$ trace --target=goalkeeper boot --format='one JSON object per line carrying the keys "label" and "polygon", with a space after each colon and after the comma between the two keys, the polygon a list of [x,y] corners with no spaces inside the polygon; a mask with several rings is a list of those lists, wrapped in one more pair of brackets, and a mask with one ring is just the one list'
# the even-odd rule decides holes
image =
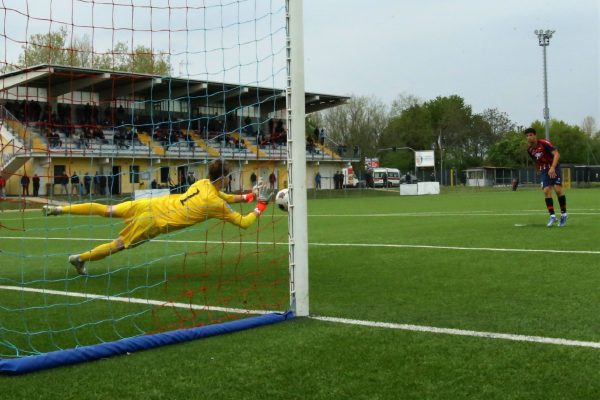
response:
{"label": "goalkeeper boot", "polygon": [[555,214],[551,214],[549,220],[547,224],[547,227],[552,227],[557,221],[556,215]]}
{"label": "goalkeeper boot", "polygon": [[58,206],[48,205],[44,205],[42,208],[42,212],[44,216],[55,215],[60,215],[61,213],[61,211],[59,207]]}
{"label": "goalkeeper boot", "polygon": [[567,213],[562,213],[560,219],[559,223],[559,227],[564,227],[566,224],[568,217]]}
{"label": "goalkeeper boot", "polygon": [[79,259],[79,255],[71,255],[68,260],[75,268],[78,274],[83,275],[87,275],[87,270],[84,265],[85,263]]}

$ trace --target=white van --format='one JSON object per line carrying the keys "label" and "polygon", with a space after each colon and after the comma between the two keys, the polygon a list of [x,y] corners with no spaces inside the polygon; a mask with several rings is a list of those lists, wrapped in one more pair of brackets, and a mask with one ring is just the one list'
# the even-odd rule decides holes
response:
{"label": "white van", "polygon": [[373,180],[373,187],[384,187],[384,174],[388,175],[387,176],[387,187],[398,187],[400,184],[400,170],[393,168],[372,168],[371,172]]}

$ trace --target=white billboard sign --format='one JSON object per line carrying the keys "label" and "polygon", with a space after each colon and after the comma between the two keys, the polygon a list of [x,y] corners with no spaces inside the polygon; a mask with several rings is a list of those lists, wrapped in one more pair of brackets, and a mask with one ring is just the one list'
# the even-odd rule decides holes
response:
{"label": "white billboard sign", "polygon": [[434,165],[434,152],[433,150],[429,150],[427,151],[416,151],[415,154],[415,163],[416,167],[433,167]]}

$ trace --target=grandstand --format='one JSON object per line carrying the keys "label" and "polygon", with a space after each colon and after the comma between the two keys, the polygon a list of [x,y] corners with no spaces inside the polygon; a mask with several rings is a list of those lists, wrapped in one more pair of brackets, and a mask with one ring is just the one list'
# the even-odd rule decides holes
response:
{"label": "grandstand", "polygon": [[[0,75],[0,137],[3,157],[0,161],[0,171],[7,180],[7,195],[20,195],[19,177],[24,173],[44,177],[39,195],[53,195],[56,183],[55,177],[76,171],[81,177],[85,173],[109,177],[107,191],[113,195],[133,193],[137,189],[149,187],[154,180],[160,188],[175,184],[191,173],[200,178],[206,175],[205,165],[212,159],[220,158],[235,162],[237,179],[233,192],[250,188],[250,176],[253,170],[265,179],[274,170],[278,176],[278,188],[287,185],[286,157],[287,151],[285,119],[286,98],[284,89],[264,87],[249,87],[210,81],[198,81],[138,73],[111,71],[52,65],[39,65]],[[317,167],[325,176],[350,162],[360,161],[358,152],[342,153],[337,144],[326,143],[318,148],[307,148],[307,187],[313,187]],[[305,94],[306,113],[310,113],[343,104],[348,97],[310,93]]]}

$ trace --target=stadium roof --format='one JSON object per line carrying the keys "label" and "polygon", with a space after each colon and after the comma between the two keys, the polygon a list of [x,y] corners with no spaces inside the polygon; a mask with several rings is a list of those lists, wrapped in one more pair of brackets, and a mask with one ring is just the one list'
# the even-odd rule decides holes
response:
{"label": "stadium roof", "polygon": [[[250,86],[212,81],[195,80],[138,73],[44,64],[0,75],[0,91],[20,86],[37,87],[51,90],[50,95],[54,98],[75,91],[87,91],[99,93],[101,102],[127,96],[141,97],[155,101],[172,100],[188,97],[198,100],[198,105],[206,105],[208,98],[211,103],[219,102],[229,109],[260,103],[272,102],[275,110],[285,109],[285,91],[280,88]],[[306,114],[311,113],[344,104],[350,97],[313,93],[305,93]]]}

